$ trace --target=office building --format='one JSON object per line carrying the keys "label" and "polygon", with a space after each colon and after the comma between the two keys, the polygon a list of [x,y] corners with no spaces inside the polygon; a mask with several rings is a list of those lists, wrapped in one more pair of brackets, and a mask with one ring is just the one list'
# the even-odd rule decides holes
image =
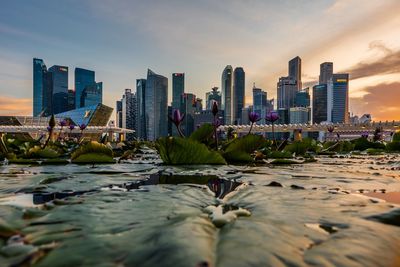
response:
{"label": "office building", "polygon": [[190,93],[186,93],[182,95],[181,100],[181,110],[185,116],[183,121],[181,125],[182,131],[185,135],[186,136],[190,136],[192,132],[193,132],[195,127],[194,122],[194,116],[196,112],[196,97],[194,94]]}
{"label": "office building", "polygon": [[85,86],[84,90],[81,93],[80,106],[83,107],[96,105],[102,103],[103,87],[103,83],[101,82],[97,82],[99,83],[95,83]]}
{"label": "office building", "polygon": [[233,121],[234,125],[241,124],[241,117],[242,110],[245,104],[245,73],[242,67],[237,67],[234,71],[234,75],[233,92],[233,96],[232,100],[233,106]]}
{"label": "office building", "polygon": [[136,131],[137,137],[143,140],[147,140],[146,118],[146,105],[145,101],[146,91],[146,79],[137,79],[136,82],[136,88],[137,110],[137,122]]}
{"label": "office building", "polygon": [[168,80],[166,77],[159,75],[148,69],[144,100],[145,104],[145,117],[147,140],[153,141],[161,137],[167,136],[168,132]]}
{"label": "office building", "polygon": [[46,65],[45,65],[43,59],[33,58],[33,115],[34,117],[42,115],[40,114],[45,110],[44,103],[44,97],[45,93],[44,84],[44,75],[47,71]]}
{"label": "office building", "polygon": [[116,101],[116,127],[122,128],[122,118],[123,120],[122,113],[122,100],[118,100],[120,101]]}
{"label": "office building", "polygon": [[277,99],[278,103],[277,104],[278,109],[283,108],[288,109],[295,106],[296,93],[299,91],[298,89],[296,80],[292,77],[288,76],[290,77],[280,77],[278,82],[277,85]]}
{"label": "office building", "polygon": [[320,69],[319,84],[327,84],[330,79],[331,81],[333,74],[333,63],[331,62],[325,62],[320,64]]}
{"label": "office building", "polygon": [[300,91],[296,92],[295,101],[295,106],[298,107],[309,107],[310,105],[310,99],[309,88],[306,88]]}
{"label": "office building", "polygon": [[43,101],[43,109],[41,115],[44,116],[49,116],[54,113],[53,112],[53,75],[52,73],[48,71],[44,73],[43,78],[44,85],[43,90],[44,90]]}
{"label": "office building", "polygon": [[267,102],[268,104],[267,96],[267,92],[266,92],[261,89],[256,87],[254,83],[252,91],[253,93],[253,107],[252,111],[255,112],[260,115],[261,119],[259,123],[261,124],[265,124],[265,119],[267,112]]}
{"label": "office building", "polygon": [[95,72],[90,70],[79,68],[75,68],[75,73],[74,71],[75,77],[75,98],[76,108],[84,107],[84,106],[81,100],[84,89],[88,86],[94,85],[95,81]]}
{"label": "office building", "polygon": [[75,91],[73,89],[69,89],[68,92],[68,110],[72,110],[75,109]]}
{"label": "office building", "polygon": [[297,90],[301,90],[302,86],[301,75],[301,58],[297,56],[289,61],[288,65],[289,73],[289,77],[294,80],[296,81],[296,86]]}
{"label": "office building", "polygon": [[[137,119],[136,108],[137,105],[136,100],[136,96],[134,92],[133,94],[131,89],[125,89],[125,92],[120,101],[122,105],[121,110],[122,115],[121,116],[121,124],[122,128],[130,129],[132,130],[136,130],[136,117]],[[136,138],[136,133],[131,133],[127,134],[126,139],[130,141],[134,139],[135,136]],[[117,107],[117,115],[118,113],[118,105]],[[118,117],[117,120],[119,119]]]}
{"label": "office building", "polygon": [[241,121],[241,125],[246,125],[250,124],[249,117],[249,115],[253,108],[251,105],[250,107],[246,107],[242,108],[241,115],[242,116]]}
{"label": "office building", "polygon": [[52,113],[56,114],[64,112],[68,110],[68,67],[64,66],[54,65],[48,71],[52,73],[52,81],[53,85],[52,90]]}
{"label": "office building", "polygon": [[349,96],[348,98],[349,90],[349,74],[333,74],[332,81],[332,107],[331,111],[332,113],[331,117],[333,123],[349,123]]}
{"label": "office building", "polygon": [[231,125],[233,122],[233,87],[233,70],[231,65],[227,65],[224,70],[222,74],[221,81],[221,98],[222,104],[221,102],[221,107],[224,111],[225,118],[224,119],[224,124],[227,125]]}
{"label": "office building", "polygon": [[219,108],[221,108],[221,94],[218,90],[218,87],[213,87],[211,92],[207,92],[206,95],[206,108],[207,110],[211,110],[214,102],[217,102]]}
{"label": "office building", "polygon": [[[213,116],[212,110],[208,109],[207,110],[203,110],[194,114],[194,123],[195,128],[200,127],[204,124],[212,124],[214,119],[214,114]],[[217,114],[217,119],[221,122],[223,121],[224,113],[224,111],[223,110],[219,110]]]}
{"label": "office building", "polygon": [[319,123],[328,121],[328,88],[327,84],[319,84],[321,85],[316,85],[313,87],[312,112],[312,122],[315,123]]}
{"label": "office building", "polygon": [[173,73],[172,76],[172,108],[175,109],[180,109],[181,97],[184,93],[185,91],[184,87],[185,88],[184,84],[185,82],[185,74],[183,73]]}
{"label": "office building", "polygon": [[309,123],[310,121],[310,113],[311,111],[309,107],[293,107],[289,109],[289,123],[292,124],[302,124]]}

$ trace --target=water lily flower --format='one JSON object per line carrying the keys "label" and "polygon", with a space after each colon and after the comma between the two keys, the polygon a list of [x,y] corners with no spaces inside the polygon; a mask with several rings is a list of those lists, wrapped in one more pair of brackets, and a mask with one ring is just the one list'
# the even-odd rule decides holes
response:
{"label": "water lily flower", "polygon": [[47,131],[50,132],[54,129],[50,126],[47,126]]}
{"label": "water lily flower", "polygon": [[248,134],[250,134],[254,124],[255,123],[261,119],[259,114],[255,112],[250,112],[248,117],[250,122],[251,122],[251,126],[249,130]]}
{"label": "water lily flower", "polygon": [[365,132],[361,134],[361,137],[364,138],[368,138],[369,134],[368,132]]}
{"label": "water lily flower", "polygon": [[69,124],[69,130],[71,131],[75,129],[75,125],[71,124],[70,126]]}
{"label": "water lily flower", "polygon": [[85,130],[87,126],[86,124],[82,123],[79,127],[81,131]]}
{"label": "water lily flower", "polygon": [[331,125],[327,127],[328,132],[331,133],[334,131],[334,126],[331,126]]}
{"label": "water lily flower", "polygon": [[67,120],[63,119],[65,120],[60,121],[60,123],[59,123],[61,127],[63,127],[67,125]]}
{"label": "water lily flower", "polygon": [[219,119],[215,119],[217,120],[214,120],[213,125],[216,129],[217,128],[222,125],[220,120]]}
{"label": "water lily flower", "polygon": [[273,123],[279,119],[279,116],[277,112],[271,111],[273,112],[268,112],[265,119],[270,122]]}
{"label": "water lily flower", "polygon": [[249,116],[249,120],[252,124],[260,120],[261,118],[259,114],[255,112],[250,112],[248,118]]}
{"label": "water lily flower", "polygon": [[184,136],[180,128],[180,125],[184,119],[185,115],[184,113],[182,116],[179,110],[180,109],[175,109],[173,113],[173,117],[168,116],[170,117],[169,118],[175,125],[177,129],[180,136],[183,137],[185,137]]}

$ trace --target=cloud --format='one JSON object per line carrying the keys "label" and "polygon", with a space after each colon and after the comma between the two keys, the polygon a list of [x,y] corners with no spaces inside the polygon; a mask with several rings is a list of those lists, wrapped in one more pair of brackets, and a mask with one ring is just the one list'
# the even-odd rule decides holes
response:
{"label": "cloud", "polygon": [[32,114],[32,100],[29,98],[16,98],[14,97],[2,96],[0,100],[0,115],[3,116],[15,115],[24,116],[31,116]]}
{"label": "cloud", "polygon": [[391,83],[384,83],[368,87],[363,90],[367,93],[363,97],[357,98],[351,98],[350,103],[352,110],[355,114],[359,114],[368,113],[372,114],[373,120],[377,121],[382,120],[382,121],[389,120],[400,120],[400,107],[399,103],[400,95],[400,82],[395,82]]}
{"label": "cloud", "polygon": [[377,49],[383,52],[384,56],[369,62],[364,61],[360,62],[353,66],[347,69],[343,71],[350,73],[350,78],[353,80],[367,77],[372,76],[390,74],[396,73],[400,73],[400,50],[394,51],[388,48],[381,42],[375,41],[369,44],[370,49]]}

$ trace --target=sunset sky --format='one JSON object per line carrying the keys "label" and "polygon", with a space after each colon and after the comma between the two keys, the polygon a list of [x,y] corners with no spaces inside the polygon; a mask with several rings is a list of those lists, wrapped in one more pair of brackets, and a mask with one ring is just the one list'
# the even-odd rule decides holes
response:
{"label": "sunset sky", "polygon": [[334,72],[350,72],[350,111],[355,114],[372,113],[374,120],[400,120],[400,0],[338,0],[308,1],[304,0],[280,1],[253,0],[153,1],[107,1],[103,0],[25,1],[3,0],[0,9],[0,115],[32,115],[32,57],[42,58],[48,67],[56,64],[70,66],[69,87],[74,88],[73,70],[76,66],[96,70],[96,81],[103,81],[105,104],[115,108],[115,101],[120,98],[125,88],[135,88],[135,79],[145,78],[147,67],[169,78],[169,98],[172,94],[171,72],[186,72],[186,92],[192,92],[204,99],[205,93],[215,86],[220,87],[222,71],[226,65],[242,66],[246,73],[246,96],[250,99],[253,82],[268,92],[268,98],[276,97],[276,84],[279,77],[287,75],[287,61],[296,56],[301,56],[303,65],[302,82],[312,86],[319,76],[319,64],[325,61],[334,61]]}

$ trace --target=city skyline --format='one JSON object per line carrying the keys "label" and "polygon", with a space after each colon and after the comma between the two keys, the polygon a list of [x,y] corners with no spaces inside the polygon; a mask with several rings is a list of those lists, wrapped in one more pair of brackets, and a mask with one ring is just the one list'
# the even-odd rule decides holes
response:
{"label": "city skyline", "polygon": [[[76,1],[67,1],[56,5],[61,6],[62,12],[55,8],[54,3],[42,1],[35,5],[28,3],[20,4],[9,1],[0,12],[0,32],[2,41],[0,45],[0,96],[0,114],[27,115],[32,114],[32,78],[31,61],[33,57],[42,58],[48,66],[57,65],[68,66],[70,70],[79,67],[96,71],[96,79],[103,81],[105,105],[114,107],[126,87],[135,90],[136,79],[145,78],[147,67],[167,77],[176,72],[185,73],[185,90],[201,98],[215,86],[221,87],[220,76],[225,65],[241,66],[246,73],[246,105],[251,103],[253,81],[268,94],[269,98],[276,98],[276,81],[287,73],[287,62],[296,55],[302,58],[303,87],[318,84],[320,64],[327,61],[334,63],[335,73],[350,72],[350,111],[358,115],[371,112],[374,120],[400,119],[400,109],[395,101],[400,98],[400,29],[400,19],[396,15],[400,5],[399,1],[370,1],[366,3],[359,1],[322,1],[318,3],[301,2],[268,3],[253,1],[249,2],[193,3],[178,5],[173,1],[169,7],[164,3],[151,4],[120,2],[114,5],[89,1],[83,3],[80,11],[75,10]],[[48,21],[59,16],[58,27],[50,25],[43,29],[38,21],[32,21],[35,16],[25,16],[32,12]],[[168,17],[160,10],[176,11],[176,18],[166,19],[162,26],[160,21]],[[286,8],[286,15],[273,15],[273,9]],[[355,5],[357,9],[349,19],[345,11]],[[169,78],[169,104],[172,99],[172,84]],[[68,88],[74,88],[71,70]],[[282,16],[281,24],[275,25],[276,16]],[[221,18],[217,16],[222,10],[228,11]],[[188,21],[187,25],[180,25],[179,19]],[[317,18],[324,20],[318,25],[314,25]],[[225,26],[230,32],[224,32],[218,37]],[[322,28],[330,34],[319,34]],[[133,44],[129,42],[132,38],[139,39]],[[154,18],[147,24],[147,17]],[[202,17],[210,9],[207,18]],[[290,38],[297,40],[289,43]],[[301,12],[295,19],[296,12]],[[240,38],[247,41],[236,41]],[[307,34],[302,28],[308,29]]]}

